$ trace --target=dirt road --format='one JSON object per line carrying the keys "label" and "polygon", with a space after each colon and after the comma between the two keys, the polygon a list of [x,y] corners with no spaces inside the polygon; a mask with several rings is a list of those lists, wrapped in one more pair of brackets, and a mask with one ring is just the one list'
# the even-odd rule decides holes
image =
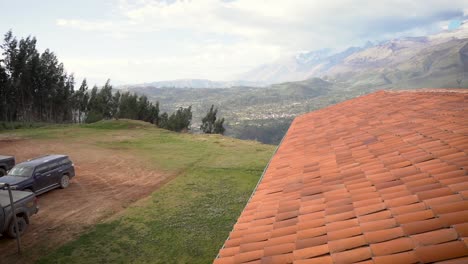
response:
{"label": "dirt road", "polygon": [[146,163],[125,150],[113,150],[102,148],[83,142],[60,142],[48,140],[8,138],[0,138],[0,153],[15,156],[18,162],[46,154],[68,154],[75,165],[76,175],[67,189],[57,189],[38,196],[40,208],[39,213],[31,218],[31,224],[27,232],[21,239],[27,256],[19,257],[15,255],[16,247],[15,241],[0,236],[0,263],[24,263],[31,262],[38,257],[74,238],[93,225],[108,218],[126,207],[130,204],[148,195],[170,179],[170,175],[165,174],[149,169]]}

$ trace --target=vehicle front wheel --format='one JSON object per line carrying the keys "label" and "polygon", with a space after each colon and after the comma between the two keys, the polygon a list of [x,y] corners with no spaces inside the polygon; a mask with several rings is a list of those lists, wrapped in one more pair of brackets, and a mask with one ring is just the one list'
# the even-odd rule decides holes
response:
{"label": "vehicle front wheel", "polygon": [[[22,236],[25,232],[28,226],[28,225],[24,217],[17,217],[18,228],[19,230],[19,235]],[[16,238],[17,232],[16,233],[16,228],[13,220],[12,220],[8,228],[5,233],[6,233],[7,236],[11,238]]]}
{"label": "vehicle front wheel", "polygon": [[0,169],[0,177],[1,177],[7,174],[5,169],[1,168]]}
{"label": "vehicle front wheel", "polygon": [[64,175],[61,177],[60,184],[60,188],[62,188],[63,189],[68,187],[69,185],[70,179],[68,175]]}

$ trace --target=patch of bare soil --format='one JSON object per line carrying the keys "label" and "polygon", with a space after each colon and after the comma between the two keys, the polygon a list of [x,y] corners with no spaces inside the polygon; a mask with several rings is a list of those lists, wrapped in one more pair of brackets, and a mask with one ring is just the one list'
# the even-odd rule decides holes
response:
{"label": "patch of bare soil", "polygon": [[56,189],[38,196],[40,209],[38,214],[31,217],[30,225],[26,233],[22,238],[23,256],[16,255],[16,247],[15,240],[0,237],[0,263],[32,263],[42,255],[75,238],[84,231],[97,223],[105,220],[125,208],[132,203],[148,195],[170,179],[170,175],[149,169],[141,159],[124,150],[111,150],[97,147],[84,142],[76,143],[71,143],[46,140],[22,139],[15,138],[9,139],[3,137],[0,141],[0,153],[4,155],[14,155],[19,162],[35,157],[47,154],[68,154],[75,165],[76,175],[72,180],[69,187],[65,189]]}

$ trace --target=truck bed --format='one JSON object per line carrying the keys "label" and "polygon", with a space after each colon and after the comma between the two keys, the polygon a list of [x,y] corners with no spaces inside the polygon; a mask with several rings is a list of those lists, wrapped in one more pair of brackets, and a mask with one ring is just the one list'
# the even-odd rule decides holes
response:
{"label": "truck bed", "polygon": [[[10,205],[10,200],[9,195],[7,190],[0,190],[0,206],[2,207],[6,207]],[[30,192],[20,191],[13,190],[15,191],[12,191],[12,194],[14,202],[18,201],[29,196],[34,195]]]}

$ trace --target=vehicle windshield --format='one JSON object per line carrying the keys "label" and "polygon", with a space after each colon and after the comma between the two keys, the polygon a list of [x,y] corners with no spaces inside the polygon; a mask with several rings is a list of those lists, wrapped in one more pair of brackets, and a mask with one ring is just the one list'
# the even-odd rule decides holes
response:
{"label": "vehicle windshield", "polygon": [[10,170],[8,174],[8,175],[12,176],[27,177],[31,177],[33,172],[33,167],[25,166],[16,166]]}

